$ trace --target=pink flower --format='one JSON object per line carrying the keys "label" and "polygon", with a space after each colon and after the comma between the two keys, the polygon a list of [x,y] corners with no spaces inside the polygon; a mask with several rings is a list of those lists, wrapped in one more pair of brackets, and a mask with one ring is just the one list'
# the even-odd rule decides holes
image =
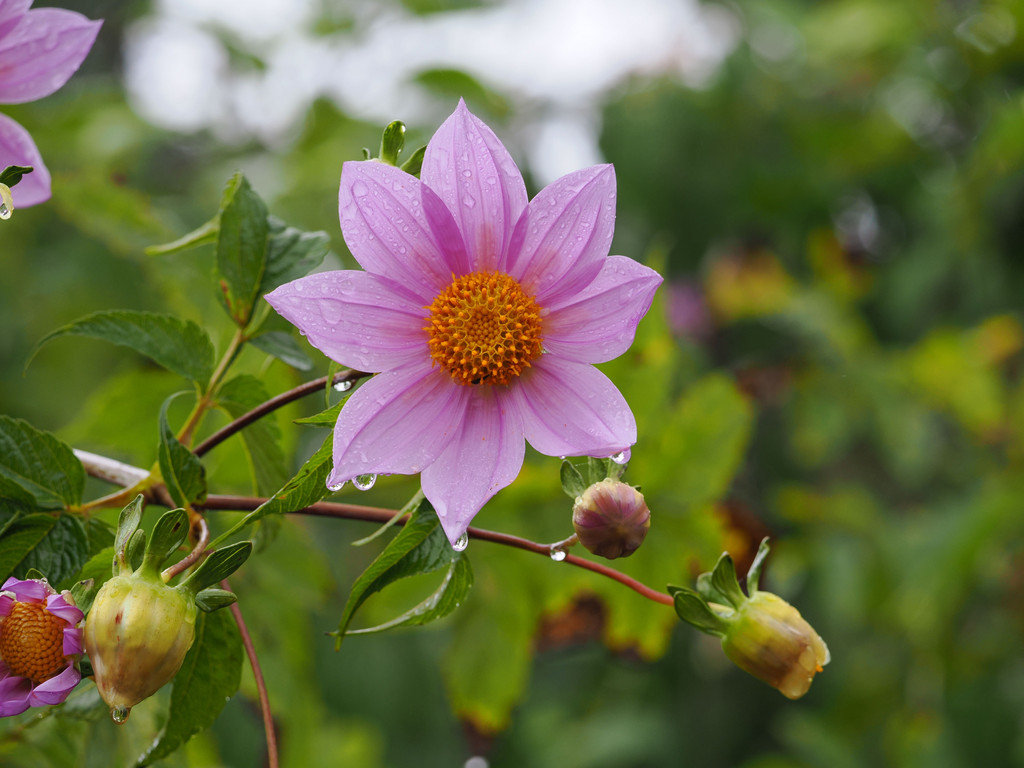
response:
{"label": "pink flower", "polygon": [[[76,12],[53,8],[29,10],[32,0],[0,0],[0,103],[15,104],[37,100],[53,93],[63,86],[80,65],[91,48],[103,21],[92,21]],[[50,198],[50,175],[29,133],[15,121],[0,113],[0,170],[11,165],[33,166],[34,171],[24,177],[12,191],[16,207],[33,206]]]}
{"label": "pink flower", "polygon": [[0,717],[18,714],[33,706],[53,705],[63,701],[82,677],[74,664],[82,653],[82,630],[78,627],[84,615],[67,598],[67,593],[58,594],[43,580],[18,580],[12,577],[5,582],[0,593]]}
{"label": "pink flower", "polygon": [[636,440],[636,424],[628,404],[608,378],[592,366],[626,352],[662,278],[656,272],[624,256],[608,256],[615,219],[615,177],[609,164],[580,170],[555,181],[529,202],[521,173],[495,134],[461,103],[428,143],[420,181],[392,166],[373,161],[345,162],[341,179],[340,212],[342,230],[350,250],[365,271],[335,271],[308,276],[278,288],[266,297],[277,311],[301,329],[312,344],[339,363],[378,374],[361,386],[343,406],[334,434],[334,467],[327,484],[333,486],[365,473],[420,474],[424,494],[433,505],[450,540],[455,543],[487,500],[514,480],[523,464],[526,440],[542,454],[606,457],[627,450]]}

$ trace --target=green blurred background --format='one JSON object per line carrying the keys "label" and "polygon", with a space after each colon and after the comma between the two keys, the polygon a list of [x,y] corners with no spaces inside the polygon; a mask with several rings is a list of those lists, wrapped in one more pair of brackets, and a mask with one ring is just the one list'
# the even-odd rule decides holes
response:
{"label": "green blurred background", "polygon": [[[58,340],[22,370],[37,339],[91,310],[125,307],[174,312],[202,323],[223,348],[231,331],[215,302],[209,248],[169,257],[146,257],[144,247],[174,239],[212,217],[228,175],[242,168],[275,214],[294,225],[330,233],[332,266],[354,266],[339,232],[336,199],[341,163],[376,145],[384,122],[403,118],[413,147],[421,145],[462,95],[521,160],[533,194],[563,160],[590,154],[615,164],[620,189],[615,251],[641,259],[666,273],[665,284],[630,353],[604,367],[634,406],[641,433],[626,480],[642,486],[652,510],[651,536],[622,569],[655,587],[690,582],[726,547],[742,564],[764,534],[774,537],[765,586],[794,603],[831,646],[832,662],[797,703],[731,667],[713,640],[679,624],[672,611],[568,566],[476,541],[469,549],[477,583],[462,609],[433,627],[349,640],[336,655],[331,638],[350,585],[375,552],[348,544],[371,531],[365,524],[289,518],[274,541],[233,579],[266,673],[285,766],[525,766],[545,768],[929,766],[1024,766],[1024,478],[1024,381],[1022,375],[1024,264],[1024,4],[1017,2],[842,0],[835,2],[645,3],[679,34],[667,58],[630,64],[589,85],[542,85],[495,76],[483,24],[504,41],[517,13],[539,38],[548,33],[532,2],[304,2],[300,27],[318,78],[338,81],[337,94],[314,88],[277,114],[273,98],[163,127],[122,84],[148,82],[126,56],[161,22],[193,30],[220,56],[173,59],[170,73],[222,81],[239,92],[277,73],[271,37],[247,37],[188,1],[64,3],[106,23],[90,58],[66,88],[41,102],[2,109],[30,129],[54,177],[54,200],[0,223],[0,412],[26,419],[77,446],[146,467],[156,458],[158,404],[184,384],[124,350],[89,341]],[[72,713],[22,730],[25,719],[0,724],[0,765],[105,766],[127,764],[153,739],[167,692],[136,710],[126,727]],[[570,504],[558,489],[558,460],[530,453],[519,480],[484,509],[476,524],[547,542],[569,534]],[[250,673],[218,722],[165,765],[249,767],[263,764],[262,732]],[[226,443],[207,457],[212,492],[255,492],[240,446]],[[557,28],[566,48],[607,45],[591,28],[615,3],[563,4],[578,22]],[[277,418],[296,468],[324,435],[290,420],[323,408],[322,399],[288,408]],[[301,374],[250,350],[239,364],[275,393],[299,383]],[[417,583],[380,595],[365,606],[366,625],[395,615],[433,585]],[[338,499],[395,507],[412,493],[414,482],[398,476]],[[417,42],[483,49],[481,69],[416,56]],[[389,115],[371,109],[381,73],[390,76]],[[396,43],[375,58],[360,45],[391,36]],[[351,64],[324,73],[325,60]]]}

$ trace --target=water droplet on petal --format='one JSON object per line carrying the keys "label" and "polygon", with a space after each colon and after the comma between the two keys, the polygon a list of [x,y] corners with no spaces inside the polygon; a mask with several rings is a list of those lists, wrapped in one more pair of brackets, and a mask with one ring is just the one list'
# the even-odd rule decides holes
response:
{"label": "water droplet on petal", "polygon": [[353,480],[353,485],[357,490],[364,491],[370,490],[376,482],[377,474],[369,474],[357,475]]}
{"label": "water droplet on petal", "polygon": [[567,556],[567,552],[560,548],[552,548],[549,553],[551,560],[557,562],[561,562],[565,560]]}
{"label": "water droplet on petal", "polygon": [[111,709],[111,717],[114,722],[118,724],[123,724],[128,719],[130,712],[130,707],[115,707]]}
{"label": "water droplet on petal", "polygon": [[472,197],[467,195],[463,199],[463,204],[468,208],[474,208],[476,200]]}
{"label": "water droplet on petal", "polygon": [[611,460],[616,463],[622,465],[626,464],[630,460],[631,456],[631,450],[628,448],[624,450],[611,456]]}
{"label": "water droplet on petal", "polygon": [[333,389],[338,392],[348,392],[352,387],[354,383],[350,380],[341,380],[333,384]]}
{"label": "water droplet on petal", "polygon": [[341,490],[344,486],[346,482],[342,482],[337,484],[331,485],[328,486],[329,491],[333,492],[337,492]]}
{"label": "water droplet on petal", "polygon": [[452,548],[457,552],[462,552],[466,550],[468,546],[469,539],[468,534],[464,532],[452,545]]}

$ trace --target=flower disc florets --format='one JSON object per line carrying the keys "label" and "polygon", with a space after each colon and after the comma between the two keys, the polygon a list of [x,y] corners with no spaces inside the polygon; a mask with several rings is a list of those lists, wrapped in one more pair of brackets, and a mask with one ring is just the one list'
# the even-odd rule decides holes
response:
{"label": "flower disc florets", "polygon": [[75,664],[82,652],[82,631],[78,626],[82,619],[82,612],[72,603],[69,593],[59,594],[44,581],[10,579],[4,583],[0,596],[0,716],[14,715],[32,707],[60,703],[81,679]]}
{"label": "flower disc florets", "polygon": [[506,385],[521,374],[542,351],[540,307],[512,277],[498,272],[474,272],[453,280],[450,286],[439,294],[430,306],[430,321],[427,327],[431,357],[450,373],[454,381],[464,385],[477,384]]}

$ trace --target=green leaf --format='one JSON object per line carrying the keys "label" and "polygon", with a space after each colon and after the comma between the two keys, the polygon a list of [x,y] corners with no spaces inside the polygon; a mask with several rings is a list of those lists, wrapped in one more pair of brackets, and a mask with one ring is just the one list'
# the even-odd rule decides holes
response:
{"label": "green leaf", "polygon": [[424,499],[418,498],[404,527],[361,575],[354,584],[335,634],[338,647],[356,611],[371,595],[397,580],[413,575],[429,573],[450,564],[459,554],[452,549],[440,526],[440,522],[429,503]]}
{"label": "green leaf", "polygon": [[158,520],[152,530],[146,550],[145,559],[148,568],[158,569],[181,545],[189,534],[189,514],[183,509],[175,509],[164,513]]}
{"label": "green leaf", "polygon": [[[281,444],[281,433],[274,414],[268,414],[245,427],[240,433],[243,442],[257,492],[264,495],[271,493],[282,486],[288,478],[285,456]],[[217,391],[216,404],[223,409],[233,418],[238,418],[271,398],[262,381],[244,373],[224,383]]]}
{"label": "green leaf", "polygon": [[24,166],[12,165],[6,167],[0,174],[0,183],[10,187],[17,185],[21,180],[23,176],[34,171],[33,167],[29,166]]}
{"label": "green leaf", "polygon": [[220,224],[216,250],[216,271],[230,315],[240,328],[248,323],[267,268],[268,234],[267,210],[265,204],[252,189],[243,175],[237,172],[228,183],[221,203]]}
{"label": "green leaf", "polygon": [[274,217],[269,217],[270,235],[267,246],[267,264],[259,288],[259,294],[264,294],[285,283],[307,274],[321,264],[329,249],[330,237],[323,231],[307,232],[288,226]]}
{"label": "green leaf", "polygon": [[33,568],[42,572],[54,587],[60,589],[71,586],[70,581],[77,575],[88,558],[88,541],[82,522],[77,516],[64,514],[54,518],[54,523],[46,535],[26,555],[16,572]]}
{"label": "green leaf", "polygon": [[0,499],[10,499],[31,507],[43,509],[62,509],[80,504],[85,476],[81,463],[75,456],[71,448],[49,433],[38,430],[25,421],[0,415]]}
{"label": "green leaf", "polygon": [[560,479],[563,492],[570,498],[575,500],[577,497],[581,496],[588,486],[583,476],[580,472],[572,463],[567,460],[563,460],[560,469]]}
{"label": "green leaf", "polygon": [[345,398],[326,409],[312,416],[296,419],[294,423],[315,426],[334,427],[347,398]]}
{"label": "green leaf", "polygon": [[218,549],[210,555],[180,584],[178,588],[190,590],[195,594],[227,578],[247,560],[252,551],[252,542],[244,541]]}
{"label": "green leaf", "polygon": [[138,758],[136,765],[141,768],[171,754],[196,733],[210,727],[219,715],[227,700],[238,691],[244,654],[241,638],[230,612],[201,613],[197,615],[194,642],[174,679],[167,722],[147,751]]}
{"label": "green leaf", "polygon": [[46,514],[25,514],[15,513],[13,519],[9,519],[0,538],[0,583],[8,577],[12,575],[28,554],[50,533],[56,522],[56,518]]}
{"label": "green leaf", "polygon": [[674,599],[674,607],[680,619],[706,633],[721,637],[725,634],[729,623],[712,611],[703,597],[696,592],[688,588],[668,585],[668,590]]}
{"label": "green leaf", "polygon": [[114,555],[113,570],[124,573],[128,568],[128,544],[140,526],[143,510],[143,495],[139,494],[127,505],[120,512],[114,543]]}
{"label": "green leaf", "polygon": [[725,597],[729,605],[736,609],[741,606],[747,599],[740,588],[736,574],[735,567],[732,557],[727,553],[723,553],[719,559],[711,575],[711,584],[716,592]]}
{"label": "green leaf", "polygon": [[86,613],[97,590],[108,580],[112,577],[110,562],[115,552],[114,547],[108,547],[92,556],[83,566],[77,576],[79,583],[92,581],[92,592],[88,595],[89,605],[84,605],[76,601],[76,605]]}
{"label": "green leaf", "polygon": [[389,621],[373,627],[345,631],[347,635],[371,634],[403,626],[416,626],[423,625],[446,616],[461,604],[471,588],[473,581],[472,569],[469,560],[460,553],[455,553],[443,580],[436,590],[418,605]]}
{"label": "green leaf", "polygon": [[237,602],[237,598],[235,594],[226,590],[214,588],[207,588],[198,592],[195,597],[197,607],[204,612],[212,612]]}
{"label": "green leaf", "polygon": [[173,501],[178,505],[184,507],[189,506],[195,501],[205,498],[206,494],[205,470],[199,459],[191,451],[178,441],[167,420],[167,410],[172,400],[183,392],[168,397],[161,406],[159,417],[160,441],[158,456],[161,474]]}
{"label": "green leaf", "polygon": [[205,385],[213,372],[214,347],[205,331],[192,321],[184,321],[171,315],[136,310],[109,310],[90,314],[52,332],[39,341],[26,362],[26,370],[42,346],[55,339],[66,336],[81,336],[103,340],[129,348],[149,358],[162,367],[189,380]]}
{"label": "green leaf", "polygon": [[250,338],[250,343],[257,348],[266,353],[299,370],[306,371],[313,369],[313,362],[306,354],[291,334],[283,331],[269,331]]}
{"label": "green leaf", "polygon": [[152,256],[173,254],[203,245],[215,242],[219,231],[220,221],[219,215],[198,228],[172,242],[160,245],[149,246],[145,250],[146,255]]}

